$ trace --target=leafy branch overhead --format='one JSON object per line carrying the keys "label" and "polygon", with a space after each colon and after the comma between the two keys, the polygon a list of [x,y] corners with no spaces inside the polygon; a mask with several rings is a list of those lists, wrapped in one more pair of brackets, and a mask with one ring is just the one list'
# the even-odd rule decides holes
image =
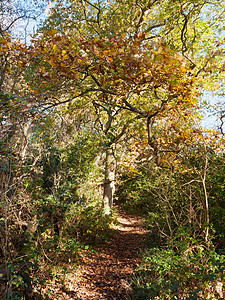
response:
{"label": "leafy branch overhead", "polygon": [[[29,63],[28,70],[34,70],[30,86],[31,90],[41,101],[40,105],[44,105],[48,108],[74,101],[79,102],[81,97],[92,94],[93,104],[109,106],[113,109],[119,109],[126,110],[139,115],[149,120],[159,116],[185,111],[189,111],[196,106],[198,94],[194,83],[195,79],[193,72],[188,66],[188,62],[175,53],[164,41],[152,42],[146,42],[143,35],[133,40],[116,36],[102,39],[98,38],[87,39],[82,36],[78,39],[59,34],[57,31],[47,31],[39,38],[34,40],[29,49]],[[63,92],[65,98],[60,98]]]}
{"label": "leafy branch overhead", "polygon": [[[0,5],[0,251],[0,299],[68,299],[72,297],[82,299],[126,299],[224,299],[224,256],[219,253],[225,247],[224,171],[225,163],[224,146],[224,103],[210,108],[220,112],[221,134],[215,129],[204,129],[200,127],[201,114],[209,113],[205,90],[224,96],[224,0],[186,0],[55,0],[45,7],[45,0],[1,0]],[[32,17],[38,25],[38,31],[30,38],[28,33]],[[44,7],[45,20],[41,21],[40,13]],[[135,217],[127,214],[124,209],[135,213]]]}

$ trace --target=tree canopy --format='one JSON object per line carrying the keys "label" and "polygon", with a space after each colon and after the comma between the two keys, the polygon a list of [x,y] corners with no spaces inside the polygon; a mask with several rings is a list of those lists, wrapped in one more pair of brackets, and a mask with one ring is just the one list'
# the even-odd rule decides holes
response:
{"label": "tree canopy", "polygon": [[[81,250],[108,240],[115,203],[141,215],[151,233],[152,243],[157,247],[146,252],[146,259],[150,264],[143,264],[143,281],[134,282],[133,291],[144,295],[145,299],[167,299],[171,297],[207,297],[224,277],[217,259],[224,263],[224,258],[217,253],[224,245],[224,201],[224,144],[223,135],[215,128],[202,129],[200,125],[201,115],[207,108],[207,103],[201,99],[206,90],[219,94],[223,88],[224,76],[224,4],[222,0],[208,1],[198,0],[160,1],[125,0],[101,1],[76,0],[56,1],[47,7],[43,0],[36,3],[3,1],[0,5],[0,152],[1,182],[0,255],[3,259],[7,283],[13,291],[12,295],[20,299],[23,289],[26,299],[33,297],[32,278],[38,278],[38,287],[43,286],[37,275],[46,261],[63,263],[63,256],[75,262]],[[44,21],[38,23],[38,31],[30,38],[18,35],[17,23],[35,19],[39,22],[39,16],[48,7],[48,12]],[[207,274],[214,276],[212,288],[207,287],[209,280]],[[193,274],[193,278],[182,275],[185,268]],[[194,253],[203,259],[197,263],[190,253]],[[17,270],[15,276],[8,272],[11,267]],[[166,274],[166,264],[171,272],[169,280]],[[163,253],[162,244],[170,251]],[[153,282],[150,287],[148,271]],[[199,270],[200,277],[194,278]],[[8,288],[7,297],[12,292]],[[190,286],[184,282],[191,281]]]}

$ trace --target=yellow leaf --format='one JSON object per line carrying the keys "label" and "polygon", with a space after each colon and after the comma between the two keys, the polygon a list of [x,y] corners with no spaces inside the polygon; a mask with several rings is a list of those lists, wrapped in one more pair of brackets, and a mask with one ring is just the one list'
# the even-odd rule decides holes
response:
{"label": "yellow leaf", "polygon": [[158,48],[158,52],[159,54],[162,53],[163,49],[161,46]]}

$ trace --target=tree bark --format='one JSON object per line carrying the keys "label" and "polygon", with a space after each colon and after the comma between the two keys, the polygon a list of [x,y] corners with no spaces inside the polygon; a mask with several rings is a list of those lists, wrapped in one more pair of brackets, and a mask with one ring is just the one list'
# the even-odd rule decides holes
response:
{"label": "tree bark", "polygon": [[103,206],[104,212],[106,215],[110,214],[113,206],[113,200],[115,189],[115,181],[116,163],[115,154],[113,149],[112,146],[108,147],[106,151],[105,168],[104,190],[103,197]]}

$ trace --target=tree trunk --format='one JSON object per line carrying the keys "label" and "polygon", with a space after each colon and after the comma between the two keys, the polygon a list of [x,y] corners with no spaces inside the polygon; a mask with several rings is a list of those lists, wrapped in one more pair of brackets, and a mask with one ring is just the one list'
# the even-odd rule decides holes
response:
{"label": "tree trunk", "polygon": [[20,153],[21,161],[21,162],[25,162],[24,161],[26,157],[26,154],[28,146],[29,141],[31,134],[31,127],[32,121],[30,120],[24,125],[23,130],[23,135],[22,148]]}
{"label": "tree trunk", "polygon": [[103,205],[104,211],[106,215],[110,214],[111,210],[113,206],[113,198],[115,190],[115,180],[116,162],[115,155],[113,150],[112,147],[108,147],[106,151],[105,168],[104,190],[103,199]]}

